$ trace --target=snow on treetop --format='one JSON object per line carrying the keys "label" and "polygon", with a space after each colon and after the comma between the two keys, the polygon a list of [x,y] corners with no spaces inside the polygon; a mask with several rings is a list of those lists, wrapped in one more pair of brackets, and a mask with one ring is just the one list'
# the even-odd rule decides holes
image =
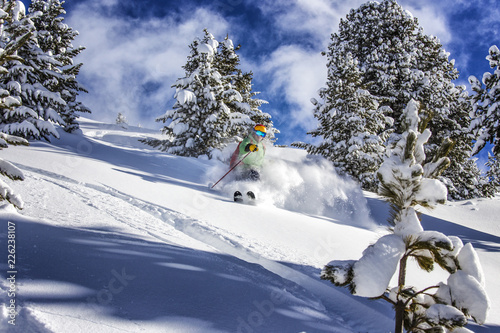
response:
{"label": "snow on treetop", "polygon": [[215,39],[213,35],[207,32],[205,37],[204,40],[198,40],[197,51],[200,53],[204,53],[208,55],[209,56],[213,56],[215,53],[219,45],[219,42]]}
{"label": "snow on treetop", "polygon": [[403,113],[403,117],[408,127],[408,129],[410,129],[414,131],[418,131],[418,125],[420,121],[418,114],[419,109],[420,105],[418,102],[413,99],[411,99],[408,103]]}
{"label": "snow on treetop", "polygon": [[234,49],[234,45],[231,39],[226,39],[222,42],[223,44],[227,49],[232,50]]}
{"label": "snow on treetop", "polygon": [[219,43],[210,32],[209,34],[208,32],[207,37],[209,38],[207,42],[209,46],[211,46],[214,50],[218,48],[219,44]]}
{"label": "snow on treetop", "polygon": [[206,54],[210,56],[211,56],[214,54],[215,50],[211,45],[204,43],[202,43],[197,46],[197,48],[198,52]]}

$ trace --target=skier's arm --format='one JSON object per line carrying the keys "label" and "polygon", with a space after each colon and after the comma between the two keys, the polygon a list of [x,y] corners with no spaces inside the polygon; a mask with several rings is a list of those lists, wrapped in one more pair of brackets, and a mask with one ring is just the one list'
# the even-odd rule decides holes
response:
{"label": "skier's arm", "polygon": [[239,144],[233,153],[230,160],[230,167],[232,168],[237,163],[239,155],[240,155],[240,144]]}

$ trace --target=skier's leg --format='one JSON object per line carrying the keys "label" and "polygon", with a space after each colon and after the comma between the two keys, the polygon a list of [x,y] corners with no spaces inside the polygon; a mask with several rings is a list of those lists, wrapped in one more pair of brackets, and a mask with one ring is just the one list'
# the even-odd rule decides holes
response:
{"label": "skier's leg", "polygon": [[258,171],[253,169],[251,169],[250,171],[249,169],[248,179],[252,180],[253,181],[259,181],[260,179],[260,175]]}

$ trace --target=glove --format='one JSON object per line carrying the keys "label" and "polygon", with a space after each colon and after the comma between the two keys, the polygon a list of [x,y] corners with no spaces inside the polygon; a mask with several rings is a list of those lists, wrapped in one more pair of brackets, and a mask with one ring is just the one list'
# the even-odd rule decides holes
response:
{"label": "glove", "polygon": [[258,147],[254,144],[249,144],[245,147],[245,151],[257,152],[258,151]]}

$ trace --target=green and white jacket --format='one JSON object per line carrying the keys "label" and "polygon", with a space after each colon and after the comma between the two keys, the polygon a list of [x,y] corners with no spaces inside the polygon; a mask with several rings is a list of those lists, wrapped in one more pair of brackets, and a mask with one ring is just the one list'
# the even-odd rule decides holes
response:
{"label": "green and white jacket", "polygon": [[[247,168],[260,168],[264,162],[264,158],[266,150],[265,146],[262,141],[258,141],[253,137],[253,133],[250,133],[238,146],[233,154],[231,158],[230,166],[232,167],[246,155],[249,153],[250,154],[241,162],[240,166]],[[248,147],[251,143],[257,146],[258,150],[253,152],[249,152]]]}

